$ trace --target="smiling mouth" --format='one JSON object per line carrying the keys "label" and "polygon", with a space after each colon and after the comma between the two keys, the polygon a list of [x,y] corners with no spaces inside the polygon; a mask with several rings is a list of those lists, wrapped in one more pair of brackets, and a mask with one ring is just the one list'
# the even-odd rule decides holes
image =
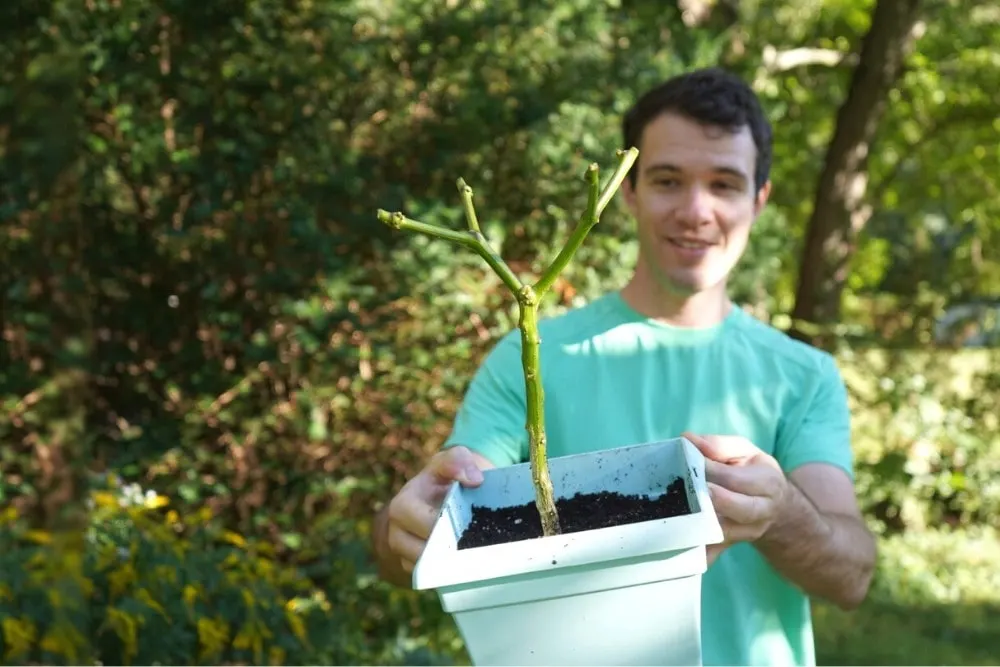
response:
{"label": "smiling mouth", "polygon": [[666,240],[673,245],[688,250],[701,250],[706,249],[714,244],[704,241],[669,238],[669,236]]}

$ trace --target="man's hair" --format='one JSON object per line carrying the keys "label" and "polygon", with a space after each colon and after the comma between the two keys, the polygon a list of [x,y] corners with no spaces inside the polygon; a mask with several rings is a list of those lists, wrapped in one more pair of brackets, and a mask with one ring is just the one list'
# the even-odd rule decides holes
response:
{"label": "man's hair", "polygon": [[[713,67],[689,72],[672,78],[645,93],[625,115],[622,122],[625,147],[639,147],[643,132],[647,125],[664,113],[671,112],[706,126],[718,127],[738,133],[744,126],[748,126],[757,150],[754,179],[757,192],[768,181],[772,158],[772,128],[756,95],[747,83],[737,76],[720,68]],[[637,169],[633,168],[628,177],[635,186]]]}

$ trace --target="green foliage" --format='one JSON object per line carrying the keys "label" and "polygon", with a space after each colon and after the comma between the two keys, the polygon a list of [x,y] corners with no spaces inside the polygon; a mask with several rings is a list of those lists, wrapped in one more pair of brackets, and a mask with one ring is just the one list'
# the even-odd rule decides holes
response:
{"label": "green foliage", "polygon": [[1000,556],[1000,536],[995,529],[966,528],[957,530],[936,528],[881,540],[880,561],[869,600],[857,612],[844,612],[821,604],[816,606],[818,664],[882,664],[937,665],[946,664],[989,665],[994,663],[1000,604],[1000,581],[995,564]]}
{"label": "green foliage", "polygon": [[112,488],[92,493],[91,525],[80,540],[61,534],[19,530],[16,526],[8,531],[2,556],[4,580],[0,593],[0,618],[4,619],[0,645],[6,664],[313,664],[331,650],[331,604],[299,570],[276,563],[267,545],[254,545],[231,531],[212,529],[207,511],[183,518],[174,510],[166,510],[167,499],[154,493]]}
{"label": "green foliage", "polygon": [[852,395],[859,492],[865,508],[885,531],[896,532],[906,529],[920,531],[939,525],[966,526],[990,526],[1000,529],[1000,491],[995,483],[1000,467],[1000,355],[994,350],[974,350],[958,352],[864,350],[842,353],[842,364]]}

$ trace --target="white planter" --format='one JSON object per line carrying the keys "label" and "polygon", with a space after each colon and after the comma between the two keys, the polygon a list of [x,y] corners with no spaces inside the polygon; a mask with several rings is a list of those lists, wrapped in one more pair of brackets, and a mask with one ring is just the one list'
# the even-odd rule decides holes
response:
{"label": "white planter", "polygon": [[708,495],[702,454],[685,438],[676,439],[548,460],[557,501],[581,493],[609,491],[658,497],[677,477],[682,477],[691,511],[688,515],[481,547],[458,549],[459,539],[472,520],[473,507],[503,508],[535,502],[529,463],[487,471],[482,486],[470,490],[453,484],[412,577],[415,589],[437,589],[444,609],[454,616],[474,665],[701,665],[701,578],[706,568],[706,545],[722,542],[723,536]]}

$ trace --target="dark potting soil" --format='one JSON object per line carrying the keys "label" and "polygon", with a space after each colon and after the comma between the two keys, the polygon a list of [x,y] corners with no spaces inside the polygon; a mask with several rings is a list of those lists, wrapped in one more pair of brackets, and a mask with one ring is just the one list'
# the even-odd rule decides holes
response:
{"label": "dark potting soil", "polygon": [[[562,534],[622,525],[683,515],[691,513],[683,479],[678,478],[667,487],[666,493],[657,498],[608,492],[581,494],[555,501]],[[487,546],[542,537],[541,523],[536,505],[533,501],[527,504],[497,509],[473,507],[471,523],[459,540],[458,549]]]}

